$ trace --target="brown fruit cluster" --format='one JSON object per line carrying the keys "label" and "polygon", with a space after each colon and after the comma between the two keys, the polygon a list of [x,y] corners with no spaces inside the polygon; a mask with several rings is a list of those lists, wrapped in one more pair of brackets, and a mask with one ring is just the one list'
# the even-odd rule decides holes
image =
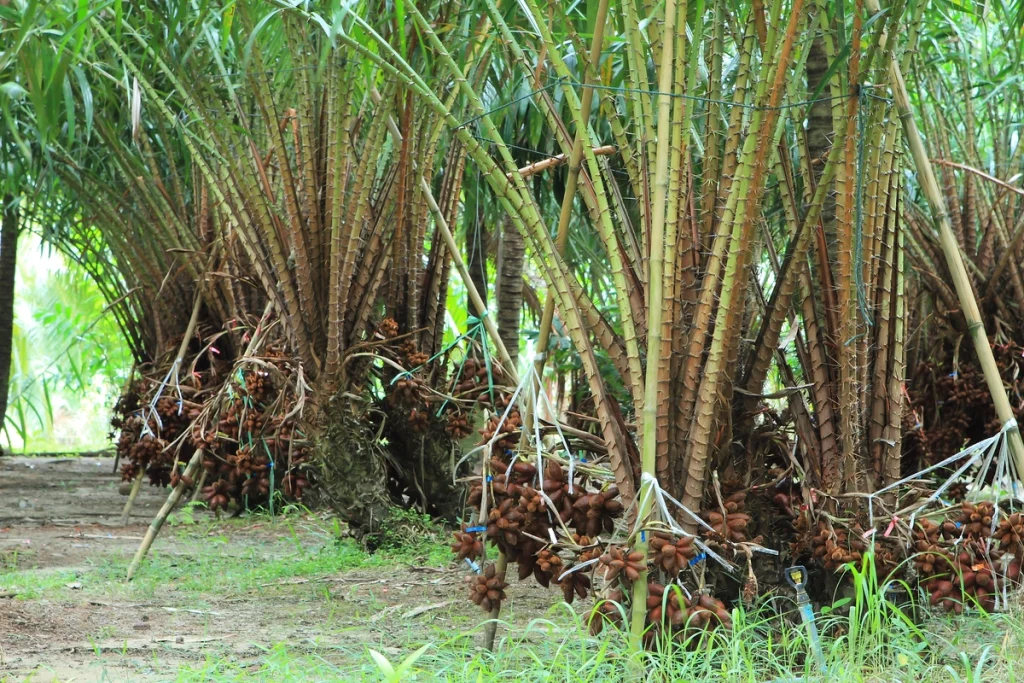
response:
{"label": "brown fruit cluster", "polygon": [[[490,392],[488,386],[488,370],[487,365],[471,355],[465,361],[460,369],[456,371],[453,381],[457,380],[451,390],[453,396],[460,399],[489,405],[491,400]],[[501,376],[498,367],[491,365],[491,376],[494,384],[498,384]]]}
{"label": "brown fruit cluster", "polygon": [[1000,549],[1017,557],[1024,555],[1024,515],[1018,512],[1014,512],[1000,520],[994,536],[998,539]]}
{"label": "brown fruit cluster", "polygon": [[469,596],[471,600],[485,611],[490,612],[494,607],[498,606],[505,597],[504,589],[508,586],[503,580],[496,576],[495,564],[489,564],[481,575],[469,575],[466,580],[469,585]]}
{"label": "brown fruit cluster", "polygon": [[466,532],[466,526],[463,525],[462,530],[454,532],[455,543],[452,544],[451,549],[456,556],[457,561],[462,561],[467,558],[473,560],[483,555],[483,542],[474,534]]}
{"label": "brown fruit cluster", "polygon": [[423,384],[418,378],[403,376],[392,385],[388,399],[394,405],[413,405],[421,402],[425,394],[425,388]]}
{"label": "brown fruit cluster", "polygon": [[500,415],[491,415],[484,427],[478,430],[483,440],[477,445],[486,445],[497,433],[498,437],[492,445],[492,452],[497,457],[501,457],[507,449],[512,449],[520,437],[519,432],[522,425],[522,419],[519,410],[514,407],[502,423]]}
{"label": "brown fruit cluster", "polygon": [[[563,561],[551,548],[544,548],[534,556],[532,573],[539,584],[546,588],[549,586],[553,579],[557,579],[564,570]],[[521,559],[520,566],[524,564]]]}
{"label": "brown fruit cluster", "polygon": [[692,559],[697,556],[697,549],[694,543],[694,536],[684,536],[676,540],[667,534],[655,533],[649,544],[650,558],[654,565],[662,569],[670,576],[674,576],[689,564]]}
{"label": "brown fruit cluster", "polygon": [[227,481],[220,479],[202,489],[203,496],[211,510],[215,511],[221,509],[226,509],[231,499]]}
{"label": "brown fruit cluster", "polygon": [[391,339],[398,335],[399,329],[399,325],[394,319],[387,317],[380,322],[377,327],[377,332],[385,339]]}
{"label": "brown fruit cluster", "polygon": [[450,435],[453,440],[459,441],[468,437],[472,432],[472,427],[466,414],[461,411],[453,411],[448,413],[445,426],[446,432]]}
{"label": "brown fruit cluster", "polygon": [[995,512],[994,504],[988,501],[983,501],[976,504],[965,501],[961,503],[961,513],[958,521],[961,527],[968,536],[979,538],[989,538],[992,533],[992,523]]}
{"label": "brown fruit cluster", "polygon": [[615,520],[622,515],[624,509],[619,497],[618,487],[612,485],[602,491],[581,495],[573,504],[573,523],[578,534],[595,537],[603,532],[612,533],[614,529]]}
{"label": "brown fruit cluster", "polygon": [[183,483],[187,489],[193,487],[194,483],[192,477],[183,475],[183,468],[179,465],[178,467],[173,469],[170,478],[169,485],[176,488],[179,483]]}
{"label": "brown fruit cluster", "polygon": [[[270,338],[250,351],[261,362],[238,365],[228,355],[232,344],[221,342],[204,344],[201,356],[186,361],[191,371],[181,374],[177,385],[143,378],[166,376],[168,366],[146,366],[139,369],[140,379],[132,383],[119,405],[111,424],[120,429],[117,445],[124,464],[122,477],[133,478],[142,472],[155,485],[197,485],[182,475],[186,464],[198,449],[203,452],[204,484],[201,497],[215,510],[225,509],[234,501],[240,507],[265,505],[274,491],[271,481],[286,498],[298,498],[309,485],[309,450],[292,415],[297,399],[294,387],[298,365],[286,352],[287,345]],[[246,332],[242,342],[250,341]],[[197,334],[203,334],[201,322]],[[277,479],[271,477],[272,466]]]}
{"label": "brown fruit cluster", "polygon": [[246,392],[253,400],[262,405],[272,397],[274,390],[273,384],[269,373],[262,370],[252,370],[244,373]]}
{"label": "brown fruit cluster", "polygon": [[709,595],[697,594],[687,599],[680,589],[649,582],[647,604],[647,629],[644,636],[645,645],[650,646],[659,634],[667,631],[677,635],[682,635],[698,630],[711,631],[721,626],[727,629],[732,627],[731,616],[723,602]]}
{"label": "brown fruit cluster", "polygon": [[921,581],[930,595],[929,604],[959,614],[966,607],[976,604],[986,611],[994,610],[996,603],[996,596],[1007,582],[1015,584],[1021,580],[1021,556],[1020,533],[1024,528],[1024,515],[1014,513],[1002,519],[997,526],[994,536],[998,543],[992,543],[991,520],[996,510],[992,503],[984,501],[976,504],[963,502],[958,520],[937,523],[927,519],[920,520],[914,531],[915,555],[913,560]]}
{"label": "brown fruit cluster", "polygon": [[606,597],[602,599],[593,611],[590,617],[590,624],[589,628],[591,635],[598,635],[603,629],[605,624],[618,625],[622,624],[622,612],[620,611],[624,602],[624,595],[622,590],[618,589],[614,589],[608,593]]}
{"label": "brown fruit cluster", "polygon": [[567,523],[573,518],[575,513],[573,505],[575,498],[581,491],[577,485],[570,494],[570,487],[566,470],[553,460],[548,460],[544,469],[544,476],[542,489],[551,501],[557,511],[562,522]]}
{"label": "brown fruit cluster", "polygon": [[722,626],[729,630],[732,626],[731,616],[722,601],[707,595],[695,595],[690,605],[691,618],[689,624],[692,628],[710,630]]}
{"label": "brown fruit cluster", "polygon": [[605,580],[611,582],[621,574],[630,582],[638,580],[640,573],[646,569],[644,562],[643,554],[639,552],[629,552],[621,546],[611,546],[604,555],[600,556],[599,565],[605,568]]}
{"label": "brown fruit cluster", "polygon": [[577,534],[573,534],[573,542],[582,548],[579,555],[579,560],[581,563],[598,558],[603,554],[603,550],[600,545],[596,543],[588,536]]}
{"label": "brown fruit cluster", "polygon": [[743,542],[748,540],[747,530],[751,520],[749,515],[744,511],[746,496],[746,492],[736,492],[727,497],[724,501],[725,514],[724,518],[720,509],[709,509],[702,511],[701,516],[714,531],[705,533],[733,542]]}
{"label": "brown fruit cluster", "polygon": [[[916,448],[917,453],[924,454],[934,462],[959,451],[968,443],[975,443],[998,432],[1002,426],[995,412],[983,373],[972,363],[960,363],[955,374],[950,372],[950,365],[927,362],[919,365],[908,384],[914,400],[913,408],[926,426],[925,430],[913,429],[908,433],[914,438],[922,438],[924,447]],[[1024,388],[1024,350],[1017,343],[991,345],[1001,375],[1010,385],[1011,394],[1019,395]],[[1018,421],[1024,419],[1024,408],[1015,410]]]}
{"label": "brown fruit cluster", "polygon": [[843,569],[848,563],[860,563],[871,545],[877,575],[881,577],[888,576],[898,565],[898,547],[894,539],[880,539],[876,537],[871,540],[865,538],[865,531],[857,522],[848,528],[830,523],[821,518],[812,527],[806,515],[800,515],[795,524],[797,535],[791,546],[791,551],[794,557],[810,555],[828,571],[837,571]]}
{"label": "brown fruit cluster", "polygon": [[293,470],[287,473],[281,482],[281,489],[286,497],[296,500],[302,500],[305,491],[311,487],[310,481],[306,475],[305,470],[297,468],[293,468]]}
{"label": "brown fruit cluster", "polygon": [[[564,578],[558,583],[562,589],[565,602],[571,604],[576,596],[585,599],[592,586],[591,578],[582,570],[564,576]],[[564,570],[568,571],[569,567]]]}
{"label": "brown fruit cluster", "polygon": [[429,416],[426,411],[422,411],[416,408],[413,408],[408,415],[408,427],[415,433],[421,434],[427,431],[429,424]]}

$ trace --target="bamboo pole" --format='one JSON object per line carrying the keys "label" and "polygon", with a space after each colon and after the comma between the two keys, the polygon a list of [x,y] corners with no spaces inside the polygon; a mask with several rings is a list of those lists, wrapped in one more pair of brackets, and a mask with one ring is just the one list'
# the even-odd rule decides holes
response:
{"label": "bamboo pole", "polygon": [[208,475],[208,470],[204,469],[200,475],[200,478],[196,484],[192,495],[189,501],[195,503],[198,499],[201,493]]}
{"label": "bamboo pole", "polygon": [[[182,364],[191,338],[195,331],[202,302],[199,286],[197,286],[192,313],[171,368],[177,382],[178,370]],[[129,519],[132,508],[141,488],[141,481],[144,474],[144,468],[141,468],[122,513],[121,526],[125,526]]]}
{"label": "bamboo pole", "polygon": [[127,580],[130,581],[147,554],[166,519],[181,498],[186,486],[185,479],[192,477],[202,461],[203,449],[198,449],[194,453],[185,470],[181,479],[171,492],[163,506],[151,523],[142,542],[133,559],[127,573]]}
{"label": "bamboo pole", "polygon": [[[653,477],[656,473],[656,427],[660,368],[669,359],[663,358],[662,335],[666,207],[668,196],[671,117],[671,98],[663,94],[658,101],[658,122],[650,246],[648,313],[647,318],[648,326],[647,341],[648,355],[644,384],[644,398],[642,410],[641,466],[643,475]],[[648,546],[645,533],[641,533],[634,541],[634,551],[641,553],[643,569],[633,586],[630,625],[630,643],[636,650],[640,650],[647,610],[647,556]],[[659,69],[658,89],[662,93],[670,93],[673,83],[673,57],[677,12],[675,0],[667,0],[665,6],[664,35],[668,36],[662,47],[662,59]],[[652,483],[645,479],[637,493],[639,504],[637,515],[638,524],[642,526],[653,505],[652,495],[645,495]]]}
{"label": "bamboo pole", "polygon": [[120,525],[122,527],[127,525],[134,502],[140,492],[141,486],[144,476],[144,472],[140,469],[133,483],[129,497],[123,509]]}
{"label": "bamboo pole", "polygon": [[430,186],[421,175],[420,181],[422,190],[430,211],[433,215],[447,247],[451,253],[454,264],[467,289],[471,301],[488,334],[495,346],[500,360],[505,367],[510,378],[514,382],[518,383],[518,376],[509,354],[499,335],[498,330],[473,282],[449,227],[433,195]]}
{"label": "bamboo pole", "polygon": [[[519,378],[515,367],[493,321],[490,316],[463,260],[461,254],[447,223],[432,193],[429,183],[421,176],[420,181],[422,191],[439,230],[452,257],[452,261],[464,284],[474,307],[495,347],[511,381],[518,385]],[[491,609],[484,633],[484,647],[492,651],[496,635],[497,621],[500,615],[501,606],[499,601]],[[504,581],[508,562],[507,555],[500,550],[495,565],[496,577]],[[486,491],[481,506],[481,523],[486,523]]]}
{"label": "bamboo pole", "polygon": [[[592,84],[592,75],[598,71],[609,0],[601,0],[597,12],[589,58],[591,68],[585,71],[584,84],[581,95],[580,115],[584,125],[577,128],[569,160],[568,172],[555,240],[555,247],[558,255],[564,254],[568,238],[570,221],[584,154],[584,143],[589,136],[586,124],[590,117],[594,88],[585,86]],[[554,287],[549,287],[545,303],[535,348],[536,358],[535,365],[538,381],[542,376],[553,318],[555,301]]]}
{"label": "bamboo pole", "polygon": [[[1024,473],[1024,444],[983,324],[981,315],[956,238],[953,232],[949,213],[914,117],[900,65],[889,50],[889,69],[894,100],[904,129],[904,134],[918,173],[919,180],[939,229],[940,244],[947,262],[975,349],[999,419],[1004,426],[1008,445],[1018,473]],[[879,0],[867,0],[868,10],[874,14],[880,11]],[[884,47],[888,36],[882,35],[881,43]]]}

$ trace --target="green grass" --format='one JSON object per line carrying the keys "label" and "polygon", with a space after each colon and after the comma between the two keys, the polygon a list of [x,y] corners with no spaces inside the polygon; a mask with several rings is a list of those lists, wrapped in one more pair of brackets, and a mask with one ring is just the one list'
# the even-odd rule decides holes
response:
{"label": "green grass", "polygon": [[[207,595],[230,597],[265,588],[270,584],[297,579],[321,577],[352,570],[385,568],[400,565],[441,567],[451,563],[451,552],[442,542],[440,527],[427,527],[416,542],[399,547],[394,545],[369,554],[354,538],[338,538],[339,530],[293,514],[275,517],[255,514],[242,518],[219,521],[188,521],[164,530],[177,538],[170,551],[158,540],[131,583],[124,582],[131,553],[114,553],[91,558],[86,567],[74,570],[21,568],[27,561],[12,560],[0,566],[0,589],[17,593],[17,599],[59,598],[71,595],[67,583],[81,584],[75,591],[121,599],[138,600],[151,598],[170,589],[181,595],[199,599]],[[233,532],[244,532],[258,540],[252,543],[238,542],[230,537]],[[262,522],[264,529],[247,531],[255,522]]]}
{"label": "green grass", "polygon": [[[883,637],[873,636],[871,642],[856,642],[848,637],[823,637],[828,671],[824,676],[811,662],[802,628],[782,625],[765,610],[755,615],[738,610],[735,632],[673,645],[660,652],[631,657],[624,635],[610,631],[594,639],[576,614],[557,608],[549,616],[532,621],[527,627],[509,631],[493,655],[476,649],[474,634],[461,634],[431,643],[399,680],[461,682],[506,681],[586,683],[625,680],[640,667],[643,681],[717,681],[763,683],[767,681],[896,682],[931,683],[941,681],[1021,681],[1021,615],[999,615],[991,618],[965,617],[931,624],[929,629],[916,632],[898,625],[898,620],[880,622],[894,630]],[[234,664],[226,659],[209,661],[180,670],[176,682],[277,681],[283,683],[306,681],[374,681],[390,679],[369,652],[326,647],[303,653],[282,643],[266,651],[258,667]],[[423,644],[415,641],[402,651],[383,653],[394,668]]]}
{"label": "green grass", "polygon": [[[386,576],[386,570],[405,565],[451,566],[440,532],[409,533],[413,520],[401,518],[398,533],[384,533],[386,548],[371,554],[351,538],[337,539],[338,527],[309,516],[266,517],[210,522],[200,516],[171,529],[130,585],[123,582],[128,553],[95,557],[89,565],[77,570],[11,570],[0,572],[0,587],[21,593],[20,599],[66,600],[75,595],[116,603],[156,599],[184,608],[231,610],[223,601],[258,599],[265,605],[336,601],[341,612],[335,620],[333,603],[311,632],[287,623],[293,635],[243,656],[215,646],[201,652],[200,658],[176,663],[160,680],[187,682],[264,681],[268,682],[427,681],[465,682],[504,681],[587,683],[624,680],[639,671],[642,681],[710,681],[764,683],[768,681],[905,682],[1024,681],[1024,622],[1020,608],[1007,614],[985,615],[976,612],[958,617],[932,616],[917,624],[883,596],[871,571],[850,568],[855,593],[817,616],[828,674],[816,669],[807,636],[788,599],[772,597],[755,610],[734,609],[734,630],[665,644],[657,652],[631,653],[625,635],[610,628],[598,637],[589,636],[587,617],[562,604],[541,613],[524,614],[530,603],[517,599],[514,585],[494,653],[479,650],[482,615],[458,609],[449,614],[435,612],[413,621],[397,618],[371,621],[388,603],[373,596],[355,602],[333,595],[314,579],[352,572]],[[462,587],[454,584],[444,599],[462,600]],[[97,652],[98,666],[124,660]],[[161,653],[155,652],[151,665],[161,671]],[[279,618],[292,619],[296,613],[284,609]],[[422,595],[409,605],[430,602]],[[74,582],[82,587],[73,591],[64,585]],[[309,585],[293,585],[306,578]]]}
{"label": "green grass", "polygon": [[733,631],[693,635],[682,641],[663,641],[657,652],[633,653],[624,634],[610,628],[598,637],[589,636],[586,619],[563,604],[524,626],[502,623],[503,638],[493,654],[478,649],[475,629],[430,641],[408,642],[403,649],[384,653],[363,649],[321,647],[305,652],[282,643],[266,651],[258,666],[241,667],[226,660],[214,660],[180,670],[177,681],[353,681],[357,680],[474,682],[503,680],[581,683],[624,680],[633,677],[646,681],[718,681],[760,683],[768,681],[891,682],[1024,681],[1024,624],[1019,613],[988,615],[979,613],[958,617],[930,617],[922,626],[909,619],[907,606],[897,606],[887,600],[869,566],[850,569],[855,594],[817,617],[827,670],[819,670],[812,657],[806,629],[795,619],[794,606],[789,600],[770,599],[754,611],[735,608]]}

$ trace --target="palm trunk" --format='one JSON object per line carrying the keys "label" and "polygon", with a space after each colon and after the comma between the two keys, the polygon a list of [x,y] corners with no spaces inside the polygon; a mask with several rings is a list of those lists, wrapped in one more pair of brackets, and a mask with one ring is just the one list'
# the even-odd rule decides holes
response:
{"label": "palm trunk", "polygon": [[7,193],[3,200],[2,228],[0,226],[0,425],[4,424],[9,394],[15,288],[15,278],[17,262],[17,244],[19,233],[19,218],[17,205],[13,196]]}
{"label": "palm trunk", "polygon": [[499,333],[508,351],[511,360],[514,365],[518,358],[520,320],[523,300],[523,271],[525,255],[525,242],[523,236],[506,220],[502,230],[500,250],[500,262],[496,284],[497,292],[498,324]]}
{"label": "palm trunk", "polygon": [[[473,206],[475,210],[466,212],[466,241],[467,265],[471,278],[485,305],[487,304],[487,232],[486,227],[481,218],[481,207],[474,202]],[[472,303],[467,299],[467,309],[472,311]]]}

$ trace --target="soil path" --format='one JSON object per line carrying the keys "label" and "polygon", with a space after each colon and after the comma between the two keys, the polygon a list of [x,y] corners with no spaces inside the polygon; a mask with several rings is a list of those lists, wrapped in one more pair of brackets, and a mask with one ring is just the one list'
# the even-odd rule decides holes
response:
{"label": "soil path", "polygon": [[[205,680],[193,673],[221,662],[257,670],[282,642],[292,652],[314,652],[340,667],[351,666],[352,681],[365,678],[368,646],[397,655],[415,644],[450,639],[461,632],[468,639],[483,616],[465,597],[462,568],[409,558],[394,564],[365,555],[350,540],[340,544],[332,537],[333,521],[309,515],[280,522],[259,519],[215,521],[205,510],[165,527],[140,575],[130,585],[123,582],[124,570],[149,522],[166,497],[166,490],[143,487],[127,527],[118,526],[125,497],[118,492],[119,477],[112,473],[112,458],[41,458],[1,457],[0,462],[0,681],[108,681]],[[510,613],[536,616],[555,603],[555,594],[527,582],[515,586]]]}

